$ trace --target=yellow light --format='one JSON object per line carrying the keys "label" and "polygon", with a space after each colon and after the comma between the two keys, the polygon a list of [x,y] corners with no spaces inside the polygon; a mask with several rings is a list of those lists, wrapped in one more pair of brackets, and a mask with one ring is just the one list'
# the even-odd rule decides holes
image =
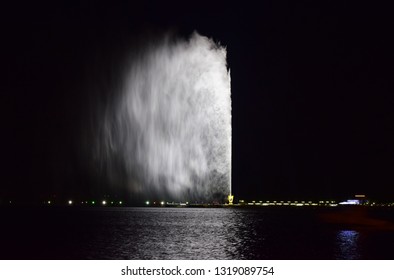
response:
{"label": "yellow light", "polygon": [[48,201],[48,204],[51,204],[51,201]]}
{"label": "yellow light", "polygon": [[228,194],[228,201],[229,205],[232,205],[233,203],[234,196],[230,194],[229,196]]}
{"label": "yellow light", "polygon": [[103,205],[106,205],[107,202],[104,200],[102,202]]}
{"label": "yellow light", "polygon": [[163,201],[162,200],[161,205],[164,205],[165,202]]}
{"label": "yellow light", "polygon": [[72,203],[72,200],[69,200],[68,203],[70,205],[72,205],[73,201]]}

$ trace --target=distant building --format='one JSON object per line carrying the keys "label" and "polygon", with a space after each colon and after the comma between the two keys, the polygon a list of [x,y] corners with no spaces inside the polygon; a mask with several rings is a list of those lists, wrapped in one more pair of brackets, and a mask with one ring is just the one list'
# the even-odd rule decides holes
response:
{"label": "distant building", "polygon": [[354,199],[349,199],[346,201],[341,202],[338,204],[343,205],[362,205],[366,203],[367,202],[366,197],[366,195],[362,194],[356,194],[354,197]]}

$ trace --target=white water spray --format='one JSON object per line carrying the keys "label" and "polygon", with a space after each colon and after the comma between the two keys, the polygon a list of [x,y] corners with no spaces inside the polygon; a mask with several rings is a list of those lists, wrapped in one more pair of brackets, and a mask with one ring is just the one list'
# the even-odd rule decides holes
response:
{"label": "white water spray", "polygon": [[95,148],[96,158],[105,163],[110,181],[119,182],[119,169],[123,170],[124,182],[133,193],[151,194],[160,195],[177,199],[192,199],[208,201],[214,199],[224,199],[231,191],[231,101],[230,76],[226,62],[226,50],[207,37],[194,33],[188,41],[175,41],[165,40],[156,46],[145,49],[143,54],[133,60],[125,76],[124,84],[117,99],[109,105],[100,123],[102,133]]}

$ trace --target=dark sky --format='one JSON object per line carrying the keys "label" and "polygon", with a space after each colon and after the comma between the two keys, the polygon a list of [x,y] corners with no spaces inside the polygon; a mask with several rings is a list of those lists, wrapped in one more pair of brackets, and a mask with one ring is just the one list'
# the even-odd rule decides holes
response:
{"label": "dark sky", "polygon": [[389,8],[369,3],[341,1],[262,1],[257,5],[209,1],[188,2],[146,1],[142,3],[86,1],[61,3],[28,1],[2,7],[1,15],[1,123],[2,169],[0,199],[37,197],[44,198],[50,195],[85,197],[97,193],[107,193],[106,186],[99,186],[90,176],[80,156],[80,134],[86,124],[88,103],[93,97],[89,90],[100,77],[113,75],[118,63],[131,46],[155,35],[170,31],[186,38],[195,30],[227,46],[229,65],[232,77],[233,137],[233,189],[237,198],[254,199],[277,198],[337,198],[362,193],[379,198],[394,198],[394,144],[393,47],[392,37],[393,18]]}

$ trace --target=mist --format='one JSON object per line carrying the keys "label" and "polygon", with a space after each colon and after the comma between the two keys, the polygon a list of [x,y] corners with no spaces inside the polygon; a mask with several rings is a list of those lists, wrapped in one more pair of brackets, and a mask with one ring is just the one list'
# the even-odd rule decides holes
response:
{"label": "mist", "polygon": [[158,197],[168,199],[205,201],[222,200],[231,192],[231,101],[230,72],[227,66],[225,48],[211,39],[194,32],[188,40],[168,36],[146,45],[124,62],[119,79],[119,84],[110,89],[113,93],[104,103],[96,102],[97,117],[93,123],[93,136],[89,144],[89,148],[93,168],[100,171],[101,175],[112,188],[124,188],[132,195],[147,197]]}

